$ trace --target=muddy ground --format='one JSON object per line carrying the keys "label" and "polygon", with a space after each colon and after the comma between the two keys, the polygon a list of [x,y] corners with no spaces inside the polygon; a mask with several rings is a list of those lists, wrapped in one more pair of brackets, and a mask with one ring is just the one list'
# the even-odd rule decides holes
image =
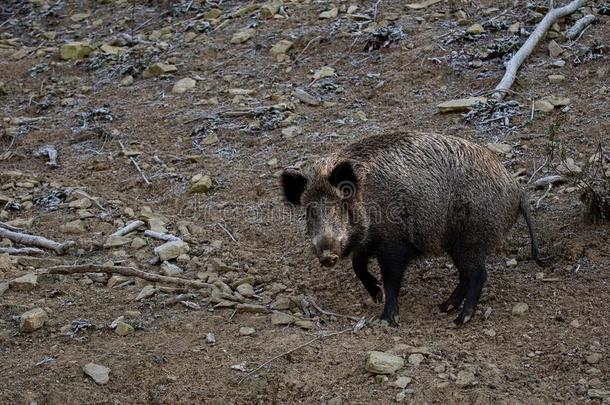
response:
{"label": "muddy ground", "polygon": [[[0,140],[0,221],[55,240],[77,242],[65,255],[46,254],[37,260],[13,256],[0,262],[0,282],[58,264],[101,263],[132,266],[158,274],[153,249],[162,242],[142,236],[146,227],[173,233],[187,241],[191,250],[173,261],[185,271],[178,276],[216,283],[214,289],[188,290],[177,302],[175,288],[160,284],[150,298],[134,300],[146,283],[132,279],[110,288],[105,277],[41,275],[29,291],[12,287],[0,295],[0,403],[50,404],[105,403],[460,403],[580,403],[610,401],[610,306],[608,225],[586,222],[578,186],[595,176],[597,147],[610,145],[610,6],[599,2],[562,22],[552,34],[562,53],[551,58],[546,38],[527,61],[504,103],[473,107],[469,113],[438,113],[437,104],[451,99],[489,94],[503,75],[503,63],[523,43],[543,13],[546,2],[467,2],[440,2],[415,11],[402,1],[288,2],[272,18],[246,1],[153,3],[120,1],[8,1],[0,5],[0,107],[3,120]],[[529,191],[543,253],[551,257],[551,266],[541,269],[530,260],[525,224],[520,220],[489,264],[490,278],[476,317],[462,329],[451,328],[451,316],[438,315],[435,309],[458,282],[449,258],[423,259],[409,268],[401,295],[401,325],[397,328],[368,325],[354,333],[351,319],[321,314],[301,302],[313,299],[323,310],[371,320],[382,308],[371,301],[346,262],[331,270],[319,268],[304,239],[302,213],[282,203],[277,176],[283,167],[300,166],[357,138],[410,128],[456,135],[478,142],[509,145],[510,153],[497,155]],[[404,356],[407,364],[394,375],[376,378],[364,370],[369,351],[385,351]],[[110,234],[134,219],[143,219],[147,226],[127,236],[124,246],[104,248]],[[598,19],[575,42],[560,37],[576,18],[592,11]],[[43,308],[49,316],[43,327],[29,333],[20,329],[20,315],[32,308]],[[63,61],[59,48],[72,41],[88,41],[96,47],[88,56]],[[109,381],[101,386],[83,373],[82,366],[91,362],[110,368]],[[272,324],[272,314],[237,310],[245,302],[288,314],[286,324]],[[534,180],[563,172],[568,180],[551,188],[530,189]],[[191,193],[193,175],[209,175],[213,186],[205,193]],[[549,96],[570,98],[546,113],[531,104]],[[158,61],[175,66],[174,72],[146,78],[145,69]],[[109,325],[120,315],[135,331],[121,337]],[[58,152],[58,166],[52,166],[37,151],[49,144]],[[172,91],[177,80],[191,77],[196,85],[180,94]],[[292,48],[276,57],[269,50],[281,40],[291,40]],[[254,286],[254,296],[246,297],[231,291],[244,282]],[[244,43],[231,43],[236,31],[254,29]],[[529,306],[521,316],[512,312],[518,302]],[[395,387],[397,377],[409,377],[407,388]],[[242,327],[255,328],[250,337],[239,334]],[[297,347],[254,372],[261,364]],[[330,18],[320,19],[319,13],[331,10]]]}

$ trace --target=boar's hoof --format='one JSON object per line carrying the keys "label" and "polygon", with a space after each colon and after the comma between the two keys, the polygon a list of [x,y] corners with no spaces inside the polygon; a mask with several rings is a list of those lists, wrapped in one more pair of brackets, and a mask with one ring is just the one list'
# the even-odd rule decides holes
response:
{"label": "boar's hoof", "polygon": [[398,327],[399,325],[399,315],[396,314],[388,318],[380,318],[374,321],[374,323],[380,326],[391,327]]}
{"label": "boar's hoof", "polygon": [[459,327],[467,323],[472,317],[472,312],[466,311],[462,311],[458,317],[452,322],[455,327]]}
{"label": "boar's hoof", "polygon": [[445,314],[451,311],[455,308],[453,304],[447,301],[444,302],[438,305],[438,312],[442,314]]}
{"label": "boar's hoof", "polygon": [[381,289],[379,288],[377,288],[377,291],[372,292],[374,293],[371,293],[372,300],[376,303],[383,303],[383,293]]}

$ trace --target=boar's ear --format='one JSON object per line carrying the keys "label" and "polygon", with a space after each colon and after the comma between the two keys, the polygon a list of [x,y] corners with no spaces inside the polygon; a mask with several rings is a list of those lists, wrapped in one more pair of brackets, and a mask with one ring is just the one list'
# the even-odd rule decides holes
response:
{"label": "boar's ear", "polygon": [[329,181],[331,185],[340,189],[343,195],[343,198],[351,198],[355,193],[358,186],[358,179],[350,161],[343,161],[334,168],[329,177]]}
{"label": "boar's ear", "polygon": [[301,201],[301,197],[307,185],[308,181],[307,177],[306,177],[300,173],[293,170],[285,170],[282,174],[281,179],[281,183],[285,199],[289,202],[296,205],[300,205]]}

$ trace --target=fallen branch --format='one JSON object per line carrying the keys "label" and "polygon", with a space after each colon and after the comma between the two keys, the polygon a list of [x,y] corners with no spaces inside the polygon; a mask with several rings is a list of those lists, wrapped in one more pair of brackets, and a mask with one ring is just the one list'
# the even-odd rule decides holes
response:
{"label": "fallen branch", "polygon": [[595,21],[596,17],[590,14],[583,17],[576,21],[574,25],[567,31],[566,36],[566,40],[572,40],[576,38],[584,29]]}
{"label": "fallen branch", "polygon": [[37,248],[29,248],[25,247],[27,248],[0,248],[0,254],[21,255],[21,254],[28,255],[42,255],[46,252],[42,250]]}
{"label": "fallen branch", "polygon": [[45,270],[50,274],[69,274],[96,273],[119,274],[131,277],[135,277],[154,282],[168,283],[197,288],[212,288],[214,285],[196,280],[165,276],[146,272],[132,267],[120,266],[113,266],[90,264],[85,264],[81,265],[63,265],[50,267]]}
{"label": "fallen branch", "polygon": [[258,367],[252,370],[245,375],[238,383],[239,386],[243,381],[248,379],[251,375],[260,370],[274,361],[280,358],[292,353],[309,345],[319,340],[329,337],[341,334],[352,330],[352,328],[348,328],[340,331],[327,334],[321,334],[314,338],[288,351],[278,355],[270,359],[262,364]]}
{"label": "fallen branch", "polygon": [[563,7],[551,9],[545,16],[519,50],[515,54],[506,65],[506,71],[502,79],[495,89],[493,96],[496,99],[501,100],[510,89],[516,78],[517,72],[527,57],[529,56],[551,26],[559,19],[571,14],[586,3],[586,0],[575,0]]}
{"label": "fallen branch", "polygon": [[60,243],[47,239],[43,237],[16,232],[0,227],[0,237],[3,237],[20,244],[34,246],[52,250],[58,254],[62,254],[70,247],[75,245],[75,242],[71,241]]}
{"label": "fallen branch", "polygon": [[337,317],[338,318],[345,318],[353,321],[358,322],[362,319],[354,316],[340,314],[324,310],[312,299],[308,299],[308,304],[309,304],[314,307],[317,311],[324,315]]}
{"label": "fallen branch", "polygon": [[553,183],[549,183],[546,191],[537,201],[535,205],[535,209],[538,209],[542,201],[549,193],[553,187]]}
{"label": "fallen branch", "polygon": [[123,236],[135,230],[146,223],[140,220],[135,220],[128,224],[122,228],[118,229],[115,233],[112,234],[112,236]]}
{"label": "fallen branch", "polygon": [[[133,157],[134,156],[129,156],[130,161],[131,161],[143,179],[147,185],[150,185],[151,184],[139,166],[137,162]],[[120,140],[118,141],[123,153],[126,155],[124,146]]]}
{"label": "fallen branch", "polygon": [[170,241],[183,241],[180,238],[171,234],[162,233],[150,230],[146,230],[143,235],[151,238],[165,241],[169,242]]}
{"label": "fallen branch", "polygon": [[0,223],[0,228],[8,229],[9,230],[15,232],[20,232],[24,230],[21,228],[15,227],[11,225],[1,222]]}

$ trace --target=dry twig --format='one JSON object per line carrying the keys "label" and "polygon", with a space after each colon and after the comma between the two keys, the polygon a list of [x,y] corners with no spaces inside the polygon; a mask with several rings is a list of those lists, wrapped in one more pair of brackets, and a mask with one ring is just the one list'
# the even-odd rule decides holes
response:
{"label": "dry twig", "polygon": [[42,255],[46,252],[42,250],[37,248],[31,248],[25,247],[27,248],[0,248],[0,254],[21,255],[21,254],[28,255]]}
{"label": "dry twig", "polygon": [[515,54],[506,65],[506,71],[502,79],[495,89],[493,97],[500,100],[504,97],[516,79],[517,72],[527,57],[529,56],[551,26],[559,19],[573,13],[585,4],[587,0],[575,0],[563,7],[551,9],[537,26],[524,44]]}
{"label": "dry twig", "polygon": [[578,37],[581,32],[587,27],[595,21],[596,17],[591,14],[585,16],[580,19],[567,31],[566,36],[566,40],[573,40]]}
{"label": "dry twig", "polygon": [[146,230],[143,235],[151,238],[165,241],[169,242],[170,241],[181,241],[183,240],[174,235],[165,233],[162,233],[150,230]]}
{"label": "dry twig", "polygon": [[123,236],[131,232],[144,225],[144,222],[140,220],[136,220],[131,222],[125,226],[119,229],[111,235],[114,236]]}
{"label": "dry twig", "polygon": [[69,274],[96,273],[119,274],[131,277],[135,277],[154,282],[168,283],[197,288],[209,288],[213,287],[211,284],[196,280],[165,276],[146,272],[132,267],[120,266],[113,266],[90,264],[85,264],[81,265],[63,265],[50,267],[46,269],[47,273],[52,274]]}
{"label": "dry twig", "polygon": [[31,235],[12,231],[8,229],[0,227],[0,237],[6,238],[16,243],[44,248],[52,250],[59,254],[63,254],[67,249],[75,244],[75,242],[71,241],[60,243],[45,238],[40,236]]}

